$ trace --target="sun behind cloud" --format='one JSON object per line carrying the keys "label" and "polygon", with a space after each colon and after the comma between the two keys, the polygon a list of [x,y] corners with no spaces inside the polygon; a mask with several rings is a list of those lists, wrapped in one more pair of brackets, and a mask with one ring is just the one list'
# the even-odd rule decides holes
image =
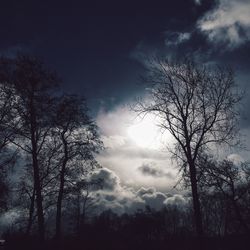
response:
{"label": "sun behind cloud", "polygon": [[156,123],[155,118],[153,115],[148,115],[143,118],[139,118],[135,120],[135,121],[132,125],[128,127],[127,132],[130,139],[135,142],[137,146],[142,147],[155,149],[160,148],[161,144],[159,140],[161,135],[159,128]]}
{"label": "sun behind cloud", "polygon": [[172,142],[171,134],[167,131],[162,131],[159,126],[160,125],[162,121],[160,121],[159,117],[153,114],[147,114],[146,116],[142,117],[136,117],[132,123],[131,124],[127,129],[127,136],[139,147],[158,150],[163,148],[165,143]]}

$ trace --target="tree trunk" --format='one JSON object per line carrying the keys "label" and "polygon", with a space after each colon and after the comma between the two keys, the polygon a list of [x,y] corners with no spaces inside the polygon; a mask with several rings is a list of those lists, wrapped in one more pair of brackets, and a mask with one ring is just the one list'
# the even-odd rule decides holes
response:
{"label": "tree trunk", "polygon": [[62,167],[60,173],[60,183],[58,195],[57,202],[56,221],[56,238],[59,239],[61,238],[61,221],[62,207],[62,203],[64,191],[65,176],[65,172],[68,159],[68,150],[67,143],[64,137],[64,133],[62,134],[62,138],[64,149],[64,159],[62,165]]}
{"label": "tree trunk", "polygon": [[64,163],[63,166],[61,170],[60,179],[60,184],[58,196],[57,200],[57,204],[56,221],[56,238],[59,239],[61,238],[61,217],[62,211],[61,213],[62,208],[62,204],[64,189],[64,177],[65,167]]}
{"label": "tree trunk", "polygon": [[76,199],[77,205],[77,209],[76,224],[76,229],[77,235],[79,238],[80,234],[80,227],[81,215],[80,196],[80,190],[77,194],[77,201]]}
{"label": "tree trunk", "polygon": [[194,215],[196,231],[196,234],[199,240],[199,245],[201,245],[201,243],[203,235],[203,230],[202,217],[200,203],[198,191],[197,178],[197,174],[196,170],[195,161],[192,156],[191,149],[191,147],[187,130],[186,128],[185,131],[186,137],[187,151],[186,155],[189,167],[190,177],[191,186],[193,202]]}
{"label": "tree trunk", "polygon": [[89,189],[87,188],[89,188],[87,185],[86,196],[84,198],[82,210],[81,223],[83,225],[85,224],[86,210],[87,208],[86,207],[89,195]]}
{"label": "tree trunk", "polygon": [[36,196],[37,215],[38,217],[38,228],[40,241],[43,242],[45,238],[44,218],[42,199],[43,201],[42,194],[42,190],[40,180],[39,166],[38,161],[37,148],[36,125],[36,121],[33,108],[33,103],[31,103],[31,132],[32,152],[33,171],[34,177],[34,184]]}
{"label": "tree trunk", "polygon": [[194,162],[190,161],[189,160],[189,165],[190,177],[192,193],[193,203],[194,215],[196,230],[197,236],[202,239],[203,233],[202,217],[201,212],[200,203],[198,191],[197,184],[196,170]]}
{"label": "tree trunk", "polygon": [[35,186],[33,189],[33,193],[32,193],[30,206],[29,213],[29,217],[27,226],[26,231],[26,232],[27,237],[30,233],[31,227],[32,227],[33,219],[34,210],[35,200]]}
{"label": "tree trunk", "polygon": [[[42,196],[40,180],[38,163],[37,159],[36,148],[36,144],[33,148],[33,166],[34,176],[34,180],[36,195],[37,214],[38,218],[38,223],[39,237],[42,242],[44,241],[45,232],[44,227],[44,216],[43,211]],[[35,151],[34,149],[35,146]]]}

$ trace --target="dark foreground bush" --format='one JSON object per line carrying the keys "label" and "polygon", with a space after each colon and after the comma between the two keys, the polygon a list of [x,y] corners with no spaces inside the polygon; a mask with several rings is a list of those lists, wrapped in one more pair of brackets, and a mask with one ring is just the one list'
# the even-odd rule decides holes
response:
{"label": "dark foreground bush", "polygon": [[158,240],[160,239],[129,239],[125,236],[113,234],[105,237],[98,235],[94,235],[85,239],[72,237],[63,238],[60,241],[56,240],[48,240],[43,244],[39,243],[35,237],[30,238],[18,236],[17,235],[9,237],[6,241],[5,247],[0,247],[1,250],[19,250],[23,249],[30,250],[52,250],[56,249],[65,250],[142,250],[193,250],[197,249],[212,250],[249,250],[250,242],[250,238],[244,235],[238,236],[233,236],[221,238],[219,237],[215,238],[203,238],[201,245],[195,238],[175,237],[169,238]]}

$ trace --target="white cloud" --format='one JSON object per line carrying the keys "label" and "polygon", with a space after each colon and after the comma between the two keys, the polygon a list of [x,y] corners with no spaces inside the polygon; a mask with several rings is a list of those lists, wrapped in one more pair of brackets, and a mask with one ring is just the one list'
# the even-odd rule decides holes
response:
{"label": "white cloud", "polygon": [[128,190],[124,189],[125,190],[120,190],[120,192],[103,191],[99,191],[92,194],[92,197],[94,201],[95,207],[95,212],[97,213],[101,213],[102,211],[109,210],[109,209],[118,214],[128,213],[132,213],[136,211],[138,209],[144,209],[145,205],[144,201],[138,197],[136,197],[133,193]]}
{"label": "white cloud", "polygon": [[229,49],[233,49],[249,41],[250,39],[250,1],[244,0],[237,0],[239,1],[231,0],[219,0],[217,6],[212,10],[205,14],[205,16],[200,19],[198,23],[200,30],[206,34],[211,42],[225,45]]}
{"label": "white cloud", "polygon": [[123,134],[128,126],[132,123],[132,118],[131,113],[128,107],[124,105],[125,106],[119,106],[114,109],[114,110],[110,111],[106,111],[102,109],[99,112],[96,119],[97,125],[98,125],[100,129],[102,134],[106,136],[115,136]]}
{"label": "white cloud", "polygon": [[190,199],[191,198],[185,197],[184,196],[180,194],[176,194],[171,197],[168,197],[164,202],[165,205],[168,206],[172,207],[185,208],[189,205]]}
{"label": "white cloud", "polygon": [[170,179],[174,178],[172,173],[171,172],[167,172],[157,166],[153,163],[143,163],[139,168],[138,166],[138,171],[140,171],[143,175],[148,176],[150,176],[158,178],[170,178]]}
{"label": "white cloud", "polygon": [[104,168],[98,170],[93,174],[92,179],[103,178],[104,183],[102,189],[92,190],[91,195],[91,201],[95,206],[93,211],[96,213],[100,213],[103,211],[110,209],[114,212],[118,214],[127,213],[134,213],[138,209],[145,209],[146,205],[153,209],[158,210],[162,209],[166,205],[175,205],[179,207],[182,206],[186,206],[187,202],[185,198],[181,195],[175,195],[171,197],[162,192],[157,191],[155,187],[142,187],[135,192],[135,188],[131,188],[121,184],[120,179],[114,172],[108,169]]}
{"label": "white cloud", "polygon": [[239,165],[244,162],[244,160],[242,156],[236,153],[232,153],[234,154],[231,154],[227,156],[227,160],[232,161],[235,165]]}
{"label": "white cloud", "polygon": [[155,188],[151,187],[152,188],[146,188],[142,187],[137,191],[137,195],[143,200],[144,200],[145,204],[146,205],[154,209],[159,210],[163,208],[164,206],[164,201],[165,201],[167,197],[164,193],[160,192],[157,192]]}
{"label": "white cloud", "polygon": [[139,209],[144,209],[146,204],[144,200],[139,196],[137,194],[134,189],[121,185],[119,177],[112,171],[106,168],[97,170],[92,176],[91,179],[97,179],[102,178],[103,180],[102,190],[92,190],[91,196],[94,202],[95,206],[96,212],[99,213],[105,210],[110,209],[118,214],[127,213],[132,213]]}
{"label": "white cloud", "polygon": [[[154,129],[151,123],[148,127],[142,122],[136,120],[136,114],[130,110],[129,106],[119,106],[115,109],[110,111],[101,111],[97,117],[97,124],[101,131],[102,140],[104,141],[104,145],[108,148],[98,156],[98,160],[102,166],[112,170],[121,178],[122,183],[131,186],[138,188],[142,186],[155,186],[157,189],[167,191],[174,186],[177,171],[173,166],[168,153],[167,150],[163,151],[159,142],[160,136],[156,138],[151,138],[149,142],[153,143],[154,147],[150,147],[150,145],[146,147],[147,143],[142,143],[143,138],[148,139],[150,131],[144,128]],[[139,171],[138,172],[138,167],[144,164],[152,164],[152,163],[165,173],[171,172],[172,176],[165,177],[161,178],[153,176],[146,175]],[[137,139],[132,137],[129,133],[129,128],[134,128],[135,125],[140,132]],[[148,119],[147,122],[149,123],[153,122],[153,119]],[[133,133],[133,136],[137,136],[137,133]],[[140,128],[140,124],[142,124],[141,129]]]}
{"label": "white cloud", "polygon": [[105,146],[110,149],[115,149],[115,148],[123,146],[125,144],[126,138],[123,136],[116,135],[112,136],[112,135],[110,136],[102,136],[102,140]]}
{"label": "white cloud", "polygon": [[186,32],[182,33],[183,32],[178,32],[166,31],[165,33],[164,31],[165,37],[165,44],[168,46],[176,46],[187,41],[191,38],[191,33]]}

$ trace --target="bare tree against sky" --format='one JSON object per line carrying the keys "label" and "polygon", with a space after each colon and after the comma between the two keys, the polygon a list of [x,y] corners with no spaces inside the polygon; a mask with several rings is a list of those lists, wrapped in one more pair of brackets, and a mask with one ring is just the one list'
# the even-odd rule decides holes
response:
{"label": "bare tree against sky", "polygon": [[[84,99],[74,95],[66,95],[61,97],[57,105],[55,124],[54,130],[61,143],[61,150],[58,151],[58,158],[61,163],[59,166],[59,178],[56,215],[56,238],[61,238],[62,203],[65,195],[65,187],[67,184],[67,179],[72,179],[70,172],[75,169],[76,169],[78,177],[80,175],[84,176],[84,173],[88,173],[90,170],[88,162],[92,162],[93,168],[96,162],[93,154],[98,152],[102,146],[96,126],[89,116],[87,107]],[[73,182],[75,182],[77,178],[73,178]]]}
{"label": "bare tree against sky", "polygon": [[0,70],[0,159],[0,210],[6,207],[7,202],[6,196],[8,192],[8,184],[6,180],[6,176],[10,166],[14,165],[17,151],[9,147],[10,146],[11,138],[13,138],[13,133],[10,127],[10,122],[14,126],[16,126],[15,122],[13,122],[13,118],[12,114],[14,99],[15,101],[15,96],[13,87],[7,84],[4,80],[4,76],[6,72],[2,70],[7,63],[4,59],[1,63]]}
{"label": "bare tree against sky", "polygon": [[142,115],[153,113],[161,118],[160,127],[164,130],[169,131],[176,141],[174,153],[181,167],[188,172],[192,191],[194,214],[197,235],[202,237],[203,231],[202,220],[197,179],[197,158],[200,153],[206,151],[212,143],[230,143],[236,140],[237,126],[238,113],[235,106],[241,101],[241,96],[237,91],[234,79],[234,72],[229,68],[223,68],[218,66],[213,68],[201,65],[197,65],[193,62],[187,60],[182,62],[172,62],[165,60],[158,59],[152,60],[148,63],[148,73],[143,80],[150,84],[148,89],[149,93],[145,101],[139,101],[134,109]]}
{"label": "bare tree against sky", "polygon": [[55,73],[48,70],[43,65],[38,59],[28,56],[21,56],[21,55],[14,59],[1,59],[6,62],[4,69],[5,74],[3,75],[1,80],[7,83],[15,89],[15,99],[13,111],[14,117],[13,121],[15,126],[11,126],[14,137],[9,138],[13,144],[26,153],[32,158],[32,164],[33,176],[36,199],[38,226],[40,240],[43,241],[45,236],[43,202],[41,176],[41,165],[39,162],[39,156],[48,137],[49,132],[52,126],[51,110],[53,106],[53,99],[52,94],[59,81]]}

